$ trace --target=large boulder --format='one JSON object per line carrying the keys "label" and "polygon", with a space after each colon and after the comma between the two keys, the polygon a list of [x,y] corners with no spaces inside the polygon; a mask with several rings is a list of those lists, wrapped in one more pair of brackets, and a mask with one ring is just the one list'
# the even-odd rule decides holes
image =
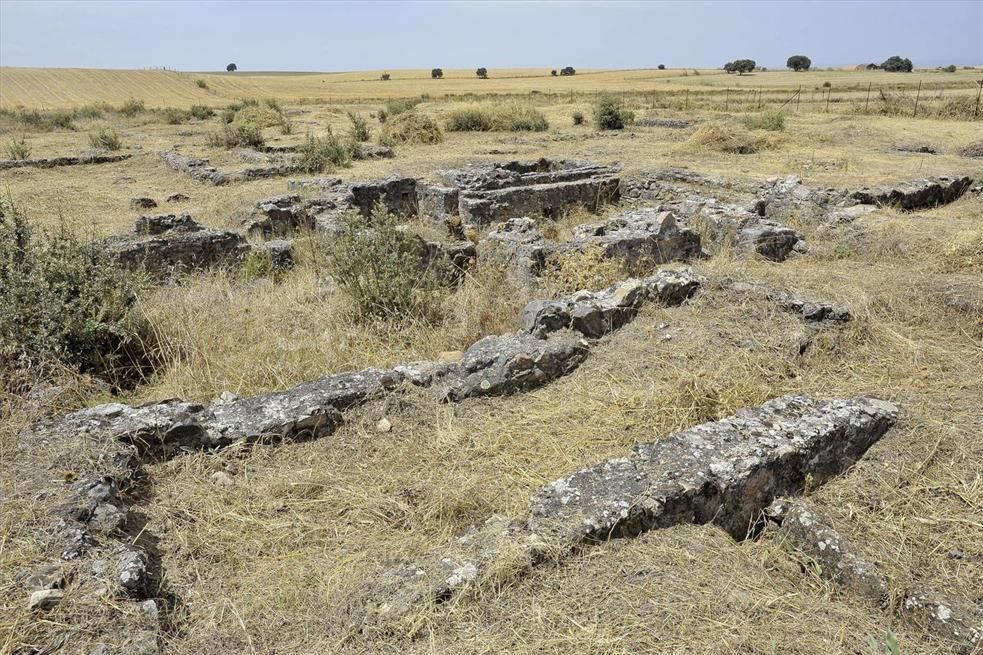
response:
{"label": "large boulder", "polygon": [[602,223],[582,225],[575,228],[571,246],[577,249],[593,247],[600,248],[606,257],[622,259],[627,267],[654,266],[674,261],[686,261],[702,255],[700,235],[688,227],[679,223],[672,212],[659,211],[653,207],[620,214]]}

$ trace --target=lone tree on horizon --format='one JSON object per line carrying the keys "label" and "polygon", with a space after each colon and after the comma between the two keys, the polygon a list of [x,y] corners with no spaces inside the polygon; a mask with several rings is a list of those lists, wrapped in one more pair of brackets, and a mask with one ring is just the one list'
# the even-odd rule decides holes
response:
{"label": "lone tree on horizon", "polygon": [[574,68],[569,66],[563,68],[560,72],[560,76],[570,76],[575,75],[576,72]]}
{"label": "lone tree on horizon", "polygon": [[431,74],[432,79],[439,79],[443,77],[443,72],[441,68],[436,68],[432,69]]}
{"label": "lone tree on horizon", "polygon": [[237,70],[237,65],[234,63],[229,63],[226,68],[227,72],[233,72]]}
{"label": "lone tree on horizon", "polygon": [[746,59],[739,59],[724,65],[724,70],[728,73],[736,72],[740,75],[752,72],[756,66],[756,62],[754,60]]}
{"label": "lone tree on horizon", "polygon": [[880,68],[889,72],[906,72],[910,73],[913,69],[913,65],[910,59],[895,55],[890,57],[880,65]]}
{"label": "lone tree on horizon", "polygon": [[384,72],[381,76],[381,80],[386,81],[388,81],[390,78],[390,73],[386,72]]}
{"label": "lone tree on horizon", "polygon": [[789,57],[786,64],[787,68],[791,69],[797,72],[800,71],[808,71],[811,66],[811,59],[804,55],[794,55]]}
{"label": "lone tree on horizon", "polygon": [[476,76],[482,79],[487,79],[488,77],[488,72],[486,68],[484,67],[479,67],[476,71]]}

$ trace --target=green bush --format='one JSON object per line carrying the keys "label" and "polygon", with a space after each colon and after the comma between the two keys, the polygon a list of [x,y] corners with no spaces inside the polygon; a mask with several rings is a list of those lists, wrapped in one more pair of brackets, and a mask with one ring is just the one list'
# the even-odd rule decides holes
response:
{"label": "green bush", "polygon": [[164,120],[167,124],[172,125],[182,124],[191,119],[191,113],[185,110],[174,108],[166,108],[163,112]]}
{"label": "green bush", "polygon": [[0,376],[21,370],[47,375],[65,367],[101,376],[117,385],[139,373],[149,360],[150,329],[132,312],[140,281],[116,266],[101,249],[92,247],[64,225],[50,233],[37,231],[8,197],[0,197]]}
{"label": "green bush", "polygon": [[573,119],[573,123],[575,126],[579,125],[583,125],[585,122],[585,118],[583,113],[579,111],[573,113],[572,117]]}
{"label": "green bush", "polygon": [[330,263],[330,272],[335,282],[351,300],[351,312],[357,320],[379,320],[401,322],[435,322],[440,319],[442,299],[439,271],[432,267],[423,267],[424,256],[423,243],[419,237],[400,228],[396,217],[387,211],[384,203],[379,201],[368,218],[354,211],[345,216],[346,230],[333,242]]}
{"label": "green bush", "polygon": [[265,143],[261,128],[255,124],[247,123],[241,123],[234,125],[225,125],[222,130],[208,136],[207,142],[210,146],[230,149],[238,147],[261,148]]}
{"label": "green bush", "polygon": [[351,123],[350,134],[351,139],[356,142],[367,142],[370,137],[369,129],[366,121],[362,116],[353,112],[347,112],[347,115]]}
{"label": "green bush", "polygon": [[145,111],[145,106],[143,100],[129,99],[120,106],[119,113],[127,117],[133,117]]}
{"label": "green bush", "polygon": [[74,117],[80,119],[101,119],[107,109],[107,108],[101,105],[93,104],[88,105],[84,105],[75,109],[73,113]]}
{"label": "green bush", "polygon": [[598,130],[619,130],[634,122],[634,113],[629,111],[623,110],[619,100],[613,96],[609,95],[604,95],[599,98],[594,110],[594,123]]}
{"label": "green bush", "polygon": [[957,67],[954,65],[950,65],[942,69],[946,72],[953,73],[957,71]]}
{"label": "green bush", "polygon": [[196,79],[195,81],[195,85],[199,88],[203,89],[207,89],[208,87],[207,82],[203,79]]}
{"label": "green bush", "polygon": [[200,120],[204,120],[213,117],[215,114],[214,110],[209,107],[204,105],[197,104],[190,107],[190,113],[192,117]]}
{"label": "green bush", "polygon": [[420,102],[418,99],[396,99],[385,102],[385,108],[378,113],[378,118],[381,123],[385,123],[387,119],[392,118],[415,108]]}
{"label": "green bush", "polygon": [[112,127],[106,126],[100,126],[90,132],[89,136],[90,144],[95,148],[115,151],[121,149],[121,140],[117,133]]}
{"label": "green bush", "polygon": [[747,129],[754,130],[783,131],[785,128],[785,114],[777,111],[767,111],[757,114],[749,114],[744,117],[744,124]]}
{"label": "green bush", "polygon": [[351,165],[353,148],[358,145],[340,138],[329,130],[324,137],[316,137],[309,132],[305,141],[298,150],[299,162],[304,171],[311,174],[327,171],[337,167],[347,167]]}
{"label": "green bush", "polygon": [[509,105],[476,105],[454,110],[449,114],[446,127],[448,131],[546,131],[549,126],[547,119],[542,113],[533,107],[525,105],[513,104]]}
{"label": "green bush", "polygon": [[30,159],[31,149],[24,138],[25,137],[13,137],[7,146],[7,152],[10,159],[19,160]]}

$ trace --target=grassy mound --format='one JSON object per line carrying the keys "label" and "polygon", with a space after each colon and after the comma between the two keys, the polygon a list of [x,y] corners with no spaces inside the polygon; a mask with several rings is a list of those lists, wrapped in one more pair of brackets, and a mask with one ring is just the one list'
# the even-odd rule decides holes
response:
{"label": "grassy mound", "polygon": [[549,125],[545,115],[534,107],[516,104],[508,105],[476,105],[454,110],[448,115],[447,126],[448,131],[544,131],[548,129]]}
{"label": "grassy mound", "polygon": [[409,110],[389,119],[383,128],[380,140],[385,144],[392,145],[415,144],[436,144],[443,141],[443,133],[438,123],[432,117]]}

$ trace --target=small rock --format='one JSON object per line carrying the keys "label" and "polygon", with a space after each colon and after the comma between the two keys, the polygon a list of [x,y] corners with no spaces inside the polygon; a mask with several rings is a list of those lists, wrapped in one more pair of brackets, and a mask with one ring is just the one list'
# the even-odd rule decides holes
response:
{"label": "small rock", "polygon": [[140,604],[140,611],[150,616],[157,616],[159,612],[158,604],[153,600],[147,600]]}
{"label": "small rock", "polygon": [[387,418],[383,417],[376,424],[376,431],[382,433],[386,433],[390,432],[392,428],[392,424]]}
{"label": "small rock", "polygon": [[60,567],[54,564],[47,564],[38,568],[28,579],[28,586],[33,590],[43,590],[60,589],[64,587],[65,583],[65,577]]}
{"label": "small rock", "polygon": [[226,391],[221,392],[213,404],[228,404],[239,400],[239,396],[232,392],[226,390]]}
{"label": "small rock", "polygon": [[213,484],[224,486],[230,486],[234,484],[233,478],[227,473],[223,471],[218,471],[211,474],[210,479]]}
{"label": "small rock", "polygon": [[105,644],[99,644],[91,651],[90,651],[89,655],[109,655],[110,652]]}
{"label": "small rock", "polygon": [[951,559],[960,560],[963,558],[963,554],[960,550],[956,549],[951,549],[948,554]]}
{"label": "small rock", "polygon": [[28,608],[32,610],[35,609],[50,609],[56,606],[62,599],[64,594],[61,590],[53,589],[46,589],[33,592],[30,596]]}
{"label": "small rock", "polygon": [[166,196],[165,201],[166,202],[170,203],[187,201],[190,199],[189,196],[179,192],[175,192],[170,194]]}
{"label": "small rock", "polygon": [[158,206],[156,201],[149,197],[138,197],[130,199],[130,205],[131,209],[147,209],[154,208]]}

